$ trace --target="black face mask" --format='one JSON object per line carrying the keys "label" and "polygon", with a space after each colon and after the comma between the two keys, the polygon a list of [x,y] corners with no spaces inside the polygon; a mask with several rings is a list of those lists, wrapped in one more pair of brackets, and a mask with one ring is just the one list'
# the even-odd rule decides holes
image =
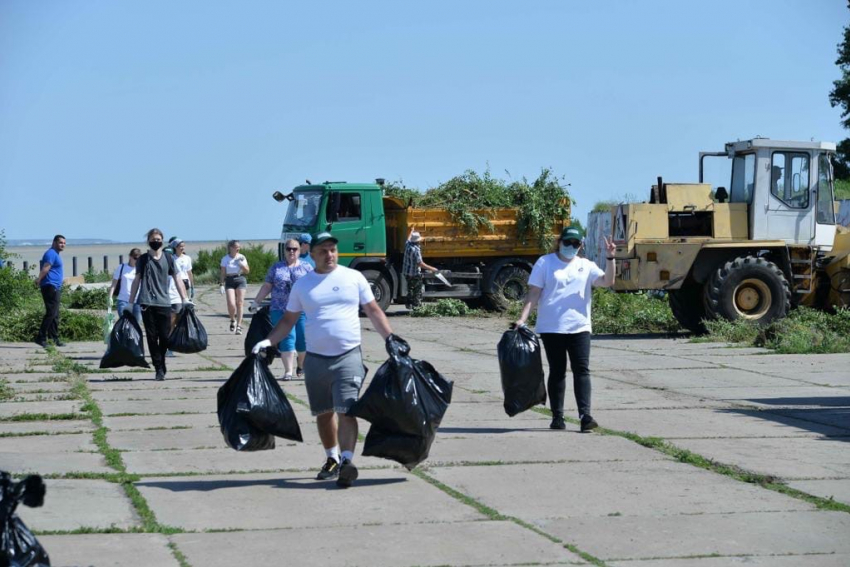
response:
{"label": "black face mask", "polygon": [[162,247],[163,243],[162,241],[151,241],[148,243],[150,248],[155,251],[160,249]]}

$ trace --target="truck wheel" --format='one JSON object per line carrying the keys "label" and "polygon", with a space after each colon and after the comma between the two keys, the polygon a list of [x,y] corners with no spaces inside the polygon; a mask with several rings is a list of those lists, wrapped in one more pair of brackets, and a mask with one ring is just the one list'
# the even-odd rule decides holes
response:
{"label": "truck wheel", "polygon": [[671,290],[668,292],[669,304],[673,315],[682,327],[692,332],[700,334],[705,333],[706,329],[703,320],[706,316],[703,297],[703,287],[695,283],[685,284],[678,290]]}
{"label": "truck wheel", "polygon": [[521,268],[513,266],[506,266],[499,271],[493,282],[493,291],[485,295],[488,305],[493,309],[499,311],[506,311],[511,302],[521,300],[524,298],[528,290],[528,283],[529,273],[525,270]]}
{"label": "truck wheel", "polygon": [[728,320],[745,319],[763,325],[786,316],[790,309],[790,287],[782,272],[776,264],[762,258],[746,256],[728,262],[716,271],[706,286],[705,293],[705,306],[707,315],[711,318],[723,318]]}
{"label": "truck wheel", "polygon": [[389,283],[380,271],[366,269],[361,272],[368,282],[378,305],[384,312],[389,308],[392,299],[392,295]]}

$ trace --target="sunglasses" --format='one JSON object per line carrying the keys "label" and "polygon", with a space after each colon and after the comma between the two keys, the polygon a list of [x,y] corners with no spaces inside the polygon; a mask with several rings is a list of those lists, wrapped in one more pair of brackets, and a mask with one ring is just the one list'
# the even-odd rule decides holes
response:
{"label": "sunglasses", "polygon": [[578,248],[581,244],[581,242],[577,240],[561,240],[564,245],[572,246]]}
{"label": "sunglasses", "polygon": [[300,250],[300,248],[296,247],[286,247],[285,250],[289,252],[295,252]]}

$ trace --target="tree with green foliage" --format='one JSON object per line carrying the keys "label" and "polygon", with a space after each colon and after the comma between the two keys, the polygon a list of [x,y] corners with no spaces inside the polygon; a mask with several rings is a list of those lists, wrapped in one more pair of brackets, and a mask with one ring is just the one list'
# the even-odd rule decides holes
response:
{"label": "tree with green foliage", "polygon": [[[850,129],[850,25],[844,27],[843,40],[838,46],[838,58],[835,63],[841,71],[841,78],[833,82],[833,87],[829,94],[829,99],[832,107],[840,106],[842,110],[841,114],[843,127]],[[846,138],[837,144],[836,158],[834,162],[834,171],[836,179],[850,179],[850,138]],[[850,9],[850,1],[848,1],[848,9]]]}

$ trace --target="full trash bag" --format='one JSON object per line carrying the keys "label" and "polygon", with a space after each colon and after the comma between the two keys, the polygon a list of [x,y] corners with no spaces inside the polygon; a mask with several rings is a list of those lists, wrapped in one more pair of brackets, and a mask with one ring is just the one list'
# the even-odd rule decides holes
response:
{"label": "full trash bag", "polygon": [[534,332],[526,326],[522,326],[506,331],[502,336],[497,347],[504,401],[504,409],[508,416],[512,417],[538,404],[546,404],[546,394],[540,344]]}
{"label": "full trash bag", "polygon": [[141,329],[136,319],[129,310],[125,310],[113,327],[110,336],[107,350],[100,362],[100,368],[112,368],[124,366],[130,366],[150,368],[145,358]]}
{"label": "full trash bag", "polygon": [[[265,339],[269,334],[273,328],[270,315],[270,310],[268,306],[264,306],[251,316],[251,322],[244,341],[245,356],[251,355],[252,349],[257,343]],[[270,364],[279,353],[276,345],[265,349],[266,358]]]}
{"label": "full trash bag", "polygon": [[394,335],[387,337],[386,346],[390,357],[377,371],[365,393],[349,410],[348,415],[365,419],[372,424],[364,444],[363,455],[376,456],[396,461],[411,469],[427,458],[434,436],[451,401],[453,383],[445,378],[429,362],[411,359],[409,343]]}
{"label": "full trash bag", "polygon": [[14,482],[8,472],[0,472],[0,565],[14,567],[50,567],[50,561],[47,553],[32,533],[14,512],[20,503],[30,507],[38,507],[43,505],[45,490],[44,484],[40,476],[36,475],[29,476],[19,482]]}
{"label": "full trash bag", "polygon": [[192,304],[188,303],[183,305],[174,328],[170,334],[168,340],[168,346],[173,351],[187,354],[200,352],[206,349],[208,345],[208,339],[206,330],[196,315]]}
{"label": "full trash bag", "polygon": [[293,409],[280,386],[272,374],[265,359],[260,355],[250,354],[240,365],[218,391],[217,398],[218,417],[222,433],[228,446],[239,451],[254,451],[274,449],[276,436],[302,443],[303,437]]}

